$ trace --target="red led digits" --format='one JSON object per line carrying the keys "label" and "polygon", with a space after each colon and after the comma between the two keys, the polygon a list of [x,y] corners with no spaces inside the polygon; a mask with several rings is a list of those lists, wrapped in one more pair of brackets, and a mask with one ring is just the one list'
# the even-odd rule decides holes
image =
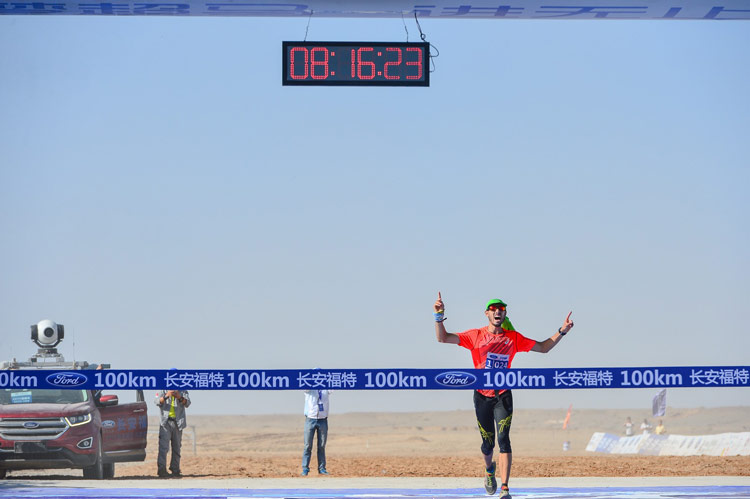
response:
{"label": "red led digits", "polygon": [[[290,50],[289,57],[289,76],[295,80],[303,80],[308,78],[309,76],[316,80],[320,80],[328,78],[329,74],[329,52],[327,48],[323,47],[314,47],[308,53],[308,49],[304,47],[294,47]],[[300,67],[303,69],[300,75]]]}
{"label": "red led digits", "polygon": [[[375,78],[375,63],[371,61],[362,61],[362,52],[372,52],[374,49],[371,47],[360,47],[357,51],[357,77],[360,79],[370,80]],[[371,68],[369,70],[370,74],[362,74],[362,66]]]}
{"label": "red led digits", "polygon": [[301,42],[283,42],[282,85],[289,85],[410,86],[429,86],[430,74],[426,65],[429,61],[429,43],[373,42],[317,42],[303,41]]}
{"label": "red led digits", "polygon": [[[291,78],[296,80],[300,80],[307,79],[308,75],[308,52],[306,48],[302,47],[295,47],[291,49],[290,56],[290,67],[289,69]],[[303,66],[304,73],[301,76],[297,73],[295,67]],[[304,58],[302,62],[299,61],[299,57],[295,55],[301,52],[304,54]]]}
{"label": "red led digits", "polygon": [[[327,48],[323,47],[316,47],[311,49],[310,54],[311,63],[310,74],[313,79],[319,80],[328,78],[329,72],[329,52]],[[315,55],[316,53],[323,54],[323,60],[320,60],[320,56],[317,61]],[[319,69],[316,75],[316,67],[319,67],[322,66],[322,73],[321,75]]]}
{"label": "red led digits", "polygon": [[407,48],[407,52],[417,52],[417,61],[407,61],[406,64],[408,66],[417,66],[418,71],[417,75],[407,75],[405,79],[417,80],[422,78],[423,69],[422,68],[422,59],[423,61],[422,53],[422,49],[417,47],[411,47]]}
{"label": "red led digits", "polygon": [[389,66],[399,66],[402,61],[402,53],[401,49],[392,47],[386,48],[386,52],[396,52],[398,58],[394,61],[389,61],[384,64],[384,69],[383,74],[386,79],[391,80],[396,80],[400,79],[400,76],[393,76],[388,74]]}

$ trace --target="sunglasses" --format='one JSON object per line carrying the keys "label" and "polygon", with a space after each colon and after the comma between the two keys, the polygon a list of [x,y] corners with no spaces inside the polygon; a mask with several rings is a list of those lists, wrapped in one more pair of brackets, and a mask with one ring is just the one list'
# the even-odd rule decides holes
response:
{"label": "sunglasses", "polygon": [[506,307],[502,305],[490,305],[488,308],[489,311],[505,311],[506,309]]}

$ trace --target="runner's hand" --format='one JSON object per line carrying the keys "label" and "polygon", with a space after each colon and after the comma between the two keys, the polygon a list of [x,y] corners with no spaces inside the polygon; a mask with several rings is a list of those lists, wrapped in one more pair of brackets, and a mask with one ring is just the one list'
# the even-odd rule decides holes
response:
{"label": "runner's hand", "polygon": [[438,293],[438,297],[434,305],[434,309],[435,313],[440,313],[444,312],[444,304],[441,297],[441,293],[439,291]]}
{"label": "runner's hand", "polygon": [[572,312],[571,310],[566,318],[563,325],[560,329],[561,329],[562,333],[566,333],[574,326],[574,322],[570,319]]}

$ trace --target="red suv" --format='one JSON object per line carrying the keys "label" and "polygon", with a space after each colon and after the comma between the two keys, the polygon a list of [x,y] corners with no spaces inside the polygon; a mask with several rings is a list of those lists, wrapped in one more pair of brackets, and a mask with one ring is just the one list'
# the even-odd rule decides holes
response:
{"label": "red suv", "polygon": [[147,408],[142,391],[136,392],[136,402],[120,404],[117,395],[102,395],[98,392],[76,389],[14,389],[0,389],[0,478],[4,478],[8,470],[67,468],[82,468],[84,478],[102,479],[114,477],[115,462],[144,461],[146,454],[146,440],[148,427]]}

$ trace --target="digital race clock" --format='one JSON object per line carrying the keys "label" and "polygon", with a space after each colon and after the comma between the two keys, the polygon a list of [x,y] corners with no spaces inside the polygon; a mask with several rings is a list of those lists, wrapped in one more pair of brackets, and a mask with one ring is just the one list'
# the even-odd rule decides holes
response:
{"label": "digital race clock", "polygon": [[343,85],[366,86],[429,86],[429,43],[345,42],[303,42],[283,42],[282,85]]}

